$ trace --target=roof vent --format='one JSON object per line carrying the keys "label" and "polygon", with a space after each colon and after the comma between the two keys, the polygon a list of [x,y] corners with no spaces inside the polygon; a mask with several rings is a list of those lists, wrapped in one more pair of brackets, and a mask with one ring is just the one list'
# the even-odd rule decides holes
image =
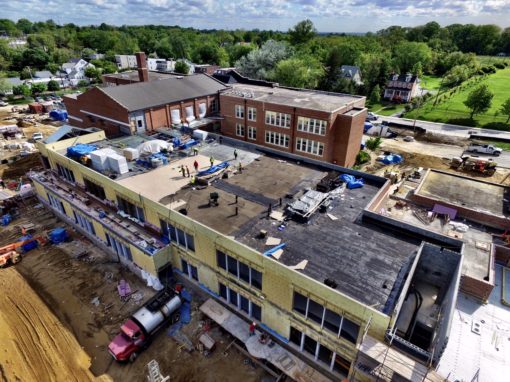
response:
{"label": "roof vent", "polygon": [[182,76],[176,76],[176,79],[181,79],[184,77]]}
{"label": "roof vent", "polygon": [[324,284],[334,289],[336,289],[338,285],[334,280],[327,278],[324,280]]}

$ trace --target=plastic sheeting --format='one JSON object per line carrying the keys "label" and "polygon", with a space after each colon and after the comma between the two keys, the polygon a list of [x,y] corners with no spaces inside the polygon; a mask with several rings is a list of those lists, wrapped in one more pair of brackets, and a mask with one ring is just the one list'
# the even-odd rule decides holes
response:
{"label": "plastic sheeting", "polygon": [[171,150],[173,149],[172,145],[168,142],[163,140],[153,140],[142,143],[137,148],[138,152],[139,150],[140,155],[148,155],[156,153],[159,153],[162,149]]}
{"label": "plastic sheeting", "polygon": [[56,121],[64,121],[68,119],[68,114],[66,111],[62,110],[54,109],[56,110],[52,110],[49,114],[50,118],[51,118]]}
{"label": "plastic sheeting", "polygon": [[213,166],[205,170],[199,171],[197,174],[197,176],[203,176],[212,174],[228,167],[229,165],[228,160],[217,165],[213,165]]}
{"label": "plastic sheeting", "polygon": [[6,214],[2,216],[2,218],[1,222],[2,226],[7,226],[12,220],[12,216],[10,214]]}
{"label": "plastic sheeting", "polygon": [[97,150],[97,148],[95,145],[85,144],[78,144],[67,148],[67,156],[73,158],[79,158],[86,155],[90,154],[92,152]]}
{"label": "plastic sheeting", "polygon": [[50,241],[54,244],[58,244],[63,242],[67,239],[68,235],[66,230],[60,227],[53,230],[49,233],[49,237]]}
{"label": "plastic sheeting", "polygon": [[389,154],[378,160],[387,165],[394,164],[398,164],[403,162],[403,158],[401,155],[395,154]]}
{"label": "plastic sheeting", "polygon": [[191,147],[199,143],[197,140],[191,139],[187,141],[179,146],[179,149],[183,150]]}
{"label": "plastic sheeting", "polygon": [[364,133],[365,133],[373,127],[373,124],[369,122],[365,122],[364,125]]}
{"label": "plastic sheeting", "polygon": [[363,178],[356,178],[352,175],[346,174],[342,174],[339,178],[346,183],[346,187],[349,189],[353,189],[360,188],[364,186],[364,182]]}
{"label": "plastic sheeting", "polygon": [[142,269],[141,271],[141,275],[143,279],[147,281],[147,286],[151,287],[156,290],[159,291],[163,289],[164,287],[158,278],[147,272]]}
{"label": "plastic sheeting", "polygon": [[287,244],[286,243],[282,243],[266,251],[263,255],[268,257],[272,255],[277,251],[286,247]]}

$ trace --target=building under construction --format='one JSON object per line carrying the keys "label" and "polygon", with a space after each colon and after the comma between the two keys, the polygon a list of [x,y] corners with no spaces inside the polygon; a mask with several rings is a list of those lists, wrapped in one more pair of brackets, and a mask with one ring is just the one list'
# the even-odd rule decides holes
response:
{"label": "building under construction", "polygon": [[[82,131],[74,137],[55,135],[38,144],[46,170],[30,174],[41,203],[141,276],[163,284],[175,276],[199,288],[213,299],[203,310],[223,324],[222,315],[232,314],[245,320],[247,333],[249,320],[257,322],[260,329],[269,335],[277,346],[265,349],[265,356],[284,373],[300,381],[325,381],[346,378],[353,381],[400,380],[443,381],[448,377],[435,371],[448,342],[460,284],[477,258],[487,258],[489,281],[491,257],[496,250],[492,240],[478,246],[465,243],[461,237],[437,232],[426,225],[407,222],[388,213],[388,204],[396,194],[389,180],[338,166],[248,143],[223,137],[221,145],[214,138],[191,147],[171,129],[159,129],[157,135],[139,135],[107,140],[103,131]],[[436,204],[445,208],[426,218],[439,221],[452,210],[456,211],[455,219],[472,219],[464,209],[455,207],[430,191],[431,174],[426,174],[415,183],[424,182],[414,201],[407,200],[433,210]],[[439,201],[425,206],[426,187]],[[473,272],[468,275],[477,282],[487,282],[485,274]],[[495,225],[496,229],[509,220],[504,211]],[[240,330],[238,323],[231,328],[225,324],[228,330]],[[285,352],[285,358],[275,356],[275,352]],[[471,253],[466,269],[466,250]]]}

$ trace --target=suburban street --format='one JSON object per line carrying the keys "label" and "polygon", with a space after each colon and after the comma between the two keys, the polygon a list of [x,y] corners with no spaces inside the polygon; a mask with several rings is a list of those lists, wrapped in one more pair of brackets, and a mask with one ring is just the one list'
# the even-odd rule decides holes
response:
{"label": "suburban street", "polygon": [[[471,135],[477,135],[491,138],[509,140],[510,142],[510,132],[486,129],[482,129],[450,124],[439,123],[417,120],[416,121],[416,126],[431,132],[436,133],[464,138],[470,138]],[[399,125],[412,127],[414,125],[415,121],[411,119],[393,117],[379,116],[380,120]]]}

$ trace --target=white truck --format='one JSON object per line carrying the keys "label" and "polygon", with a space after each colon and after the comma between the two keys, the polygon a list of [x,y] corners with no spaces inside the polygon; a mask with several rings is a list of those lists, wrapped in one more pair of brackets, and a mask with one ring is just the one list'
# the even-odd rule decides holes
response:
{"label": "white truck", "polygon": [[469,145],[466,151],[474,153],[486,154],[491,155],[498,156],[502,153],[502,149],[496,147],[492,145],[486,144],[478,144],[474,143]]}

